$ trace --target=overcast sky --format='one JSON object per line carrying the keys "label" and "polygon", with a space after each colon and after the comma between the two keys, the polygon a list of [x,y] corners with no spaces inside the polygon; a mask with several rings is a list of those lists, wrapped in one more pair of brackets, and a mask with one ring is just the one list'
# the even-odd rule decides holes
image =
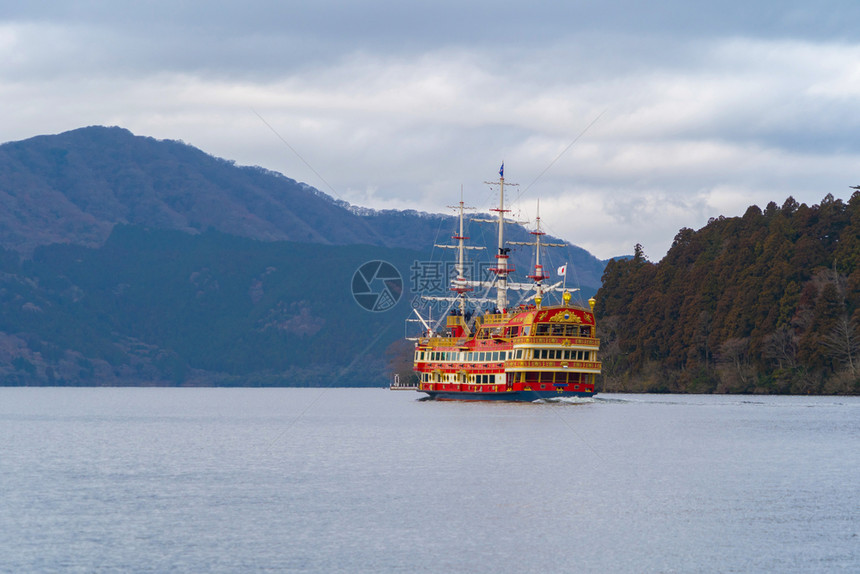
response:
{"label": "overcast sky", "polygon": [[216,156],[273,169],[356,205],[441,212],[458,200],[462,185],[467,203],[486,210],[494,197],[484,181],[495,178],[502,160],[520,218],[533,219],[538,198],[546,229],[604,258],[629,253],[638,241],[652,261],[662,258],[680,227],[702,228],[710,217],[741,215],[750,204],[782,203],[788,196],[812,205],[829,193],[845,200],[860,181],[860,5],[857,0],[722,0],[718,2],[611,0],[588,2],[574,0],[499,2],[458,0],[264,1],[223,2],[217,0],[30,2],[0,0],[0,141],[11,141],[93,125],[119,125],[139,135],[182,140]]}

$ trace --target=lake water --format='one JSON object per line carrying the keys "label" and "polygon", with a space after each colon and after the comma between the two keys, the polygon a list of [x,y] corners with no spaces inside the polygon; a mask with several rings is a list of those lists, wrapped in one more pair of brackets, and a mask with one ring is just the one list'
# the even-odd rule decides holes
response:
{"label": "lake water", "polygon": [[535,572],[860,572],[860,398],[642,395],[603,395],[578,404],[459,403],[419,401],[417,393],[369,389],[120,389],[0,388],[0,572]]}

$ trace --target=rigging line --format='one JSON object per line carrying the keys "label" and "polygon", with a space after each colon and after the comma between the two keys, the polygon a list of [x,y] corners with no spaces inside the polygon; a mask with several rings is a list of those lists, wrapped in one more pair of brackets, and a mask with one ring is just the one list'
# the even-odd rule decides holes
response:
{"label": "rigging line", "polygon": [[605,114],[607,110],[603,110],[597,117],[584,128],[552,162],[527,186],[517,195],[517,199],[514,201],[519,201],[520,197],[528,191],[552,166],[575,144],[578,140],[582,138],[589,129]]}
{"label": "rigging line", "polygon": [[[341,197],[322,175],[318,172],[299,154],[297,150],[287,142],[273,126],[269,123],[255,110],[252,107],[251,110],[273,133],[280,140],[320,179],[331,192],[335,196],[341,201],[352,207],[352,204]],[[359,221],[370,234],[374,236],[380,245],[387,246],[387,241],[377,229],[373,226],[362,216],[357,216]]]}
{"label": "rigging line", "polygon": [[[568,262],[573,273],[573,278],[574,284],[581,289],[582,288],[582,284],[578,278],[577,267],[573,262],[573,254],[572,250],[575,248],[583,249],[583,248],[570,242],[565,240],[568,245],[565,249],[568,260]],[[549,225],[545,224],[547,230],[551,232],[553,237],[561,237]],[[580,290],[578,297],[579,301],[583,303],[582,294]]]}
{"label": "rigging line", "polygon": [[445,214],[440,217],[440,222],[435,235],[433,243],[431,248],[430,259],[431,263],[435,254],[436,245],[439,240],[439,235],[441,231],[441,227],[444,225],[446,218]]}
{"label": "rigging line", "polygon": [[289,149],[324,183],[333,194],[343,201],[345,201],[327,181],[327,180],[312,167],[298,152],[295,148],[294,148],[275,130],[273,126],[268,123],[257,111],[252,108],[251,110]]}
{"label": "rigging line", "polygon": [[584,439],[556,409],[552,409],[561,422],[591,451],[601,464],[607,464],[605,459],[600,454],[598,450],[588,441]]}
{"label": "rigging line", "polygon": [[[305,415],[322,397],[326,392],[332,388],[334,381],[321,387],[320,391],[312,401],[306,405],[302,411],[288,423],[287,427],[273,439],[269,443],[261,454],[266,454],[270,452],[275,443],[279,442]],[[393,323],[390,323],[382,329],[371,341],[347,366],[340,370],[339,375],[333,379],[339,380],[355,366],[356,362],[368,354],[370,350],[389,329]]]}

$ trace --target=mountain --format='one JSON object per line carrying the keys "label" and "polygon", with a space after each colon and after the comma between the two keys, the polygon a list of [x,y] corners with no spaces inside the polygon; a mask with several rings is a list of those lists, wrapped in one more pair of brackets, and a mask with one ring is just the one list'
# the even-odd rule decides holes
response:
{"label": "mountain", "polygon": [[[452,216],[430,215],[412,211],[358,209],[332,198],[314,188],[263,168],[236,166],[233,162],[217,158],[181,142],[137,136],[122,128],[96,126],[0,145],[0,246],[28,255],[39,245],[66,243],[95,247],[102,246],[116,224],[128,224],[157,229],[169,229],[194,234],[210,229],[237,236],[266,241],[287,241],[336,245],[375,245],[423,250],[453,234],[456,222]],[[592,294],[598,287],[605,262],[570,244],[567,253],[559,253],[555,262],[570,262],[585,293]],[[514,252],[515,262],[521,270],[531,270],[531,256],[527,249]],[[510,226],[509,239],[522,241],[530,236],[521,226]],[[475,234],[479,242],[485,237],[491,261],[494,254],[493,234]]]}
{"label": "mountain", "polygon": [[819,205],[806,206],[789,197],[781,207],[771,202],[764,211],[752,205],[742,217],[712,219],[702,230],[681,229],[666,256],[658,264],[647,261],[638,245],[632,259],[609,261],[597,299],[598,327],[601,331],[604,390],[633,391],[765,393],[860,393],[860,190],[845,203],[828,194]]}
{"label": "mountain", "polygon": [[64,244],[37,247],[31,259],[22,259],[13,251],[0,251],[0,381],[6,385],[140,385],[367,386],[387,383],[388,349],[403,338],[404,322],[412,310],[408,284],[394,286],[395,303],[383,312],[369,312],[357,304],[350,289],[355,273],[365,262],[384,259],[399,269],[408,269],[411,261],[424,257],[420,252],[373,246],[338,246],[258,241],[209,230],[197,235],[118,224],[103,246],[97,248]]}
{"label": "mountain", "polygon": [[[457,225],[453,216],[356,208],[282,175],[256,167],[240,167],[179,142],[136,136],[121,128],[92,127],[0,145],[0,385],[381,385],[411,351],[402,338],[418,292],[445,294],[453,259],[450,250],[434,249],[433,243],[449,243]],[[586,298],[597,289],[605,263],[569,243],[546,267],[570,261],[569,285],[578,279]],[[375,260],[389,263],[401,274],[401,282],[385,279],[356,280],[358,270]],[[494,266],[495,232],[472,222],[475,243],[487,246],[475,268]],[[376,313],[361,307],[369,296],[355,295],[357,287],[371,289],[370,300],[381,290],[391,299]],[[511,261],[523,277],[532,267],[530,249],[514,248]],[[531,237],[524,227],[513,225],[506,232],[511,240],[524,241]],[[433,309],[435,318],[445,309]]]}
{"label": "mountain", "polygon": [[28,253],[40,244],[67,243],[95,246],[103,244],[116,224],[121,223],[196,233],[212,228],[230,234],[267,241],[284,240],[331,244],[384,243],[362,220],[314,189],[262,168],[239,167],[183,143],[136,136],[121,128],[92,127],[0,145],[0,245]]}

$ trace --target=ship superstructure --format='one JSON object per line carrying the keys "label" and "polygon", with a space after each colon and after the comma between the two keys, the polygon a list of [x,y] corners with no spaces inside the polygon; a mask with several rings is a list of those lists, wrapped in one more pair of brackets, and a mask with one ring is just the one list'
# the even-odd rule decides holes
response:
{"label": "ship superstructure", "polygon": [[[453,237],[458,243],[447,247],[457,250],[456,276],[451,283],[452,297],[426,297],[451,302],[443,324],[434,325],[419,315],[425,330],[415,343],[414,368],[418,378],[417,390],[437,399],[530,401],[555,397],[589,397],[594,394],[595,378],[602,368],[597,356],[599,341],[596,337],[593,309],[596,301],[590,299],[587,306],[572,303],[571,289],[565,289],[562,282],[544,285],[549,278],[544,271],[540,256],[542,247],[565,246],[542,242],[539,211],[532,242],[504,242],[505,213],[504,190],[504,165],[497,181],[500,199],[495,222],[498,226],[498,248],[495,265],[491,270],[496,277],[486,291],[495,290],[494,308],[481,314],[479,304],[494,300],[479,293],[485,284],[465,278],[465,254],[468,249],[463,224],[465,207],[462,198],[459,205],[459,233]],[[535,266],[529,283],[510,282],[509,246],[513,245],[535,246]],[[545,294],[562,290],[561,304],[544,305]],[[512,305],[508,297],[508,290],[533,293],[522,298],[524,302]]]}

